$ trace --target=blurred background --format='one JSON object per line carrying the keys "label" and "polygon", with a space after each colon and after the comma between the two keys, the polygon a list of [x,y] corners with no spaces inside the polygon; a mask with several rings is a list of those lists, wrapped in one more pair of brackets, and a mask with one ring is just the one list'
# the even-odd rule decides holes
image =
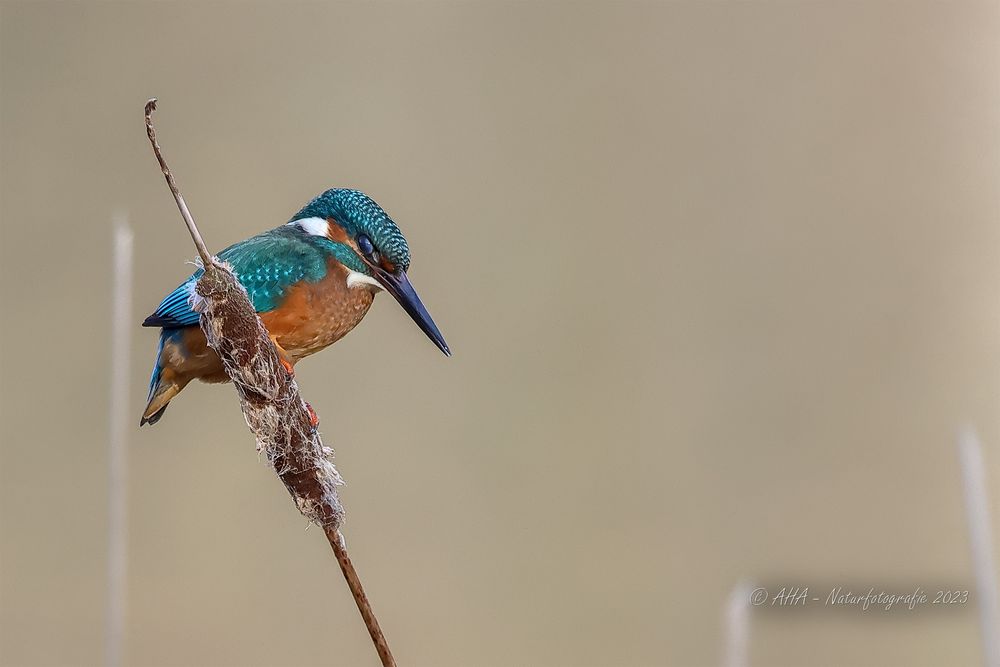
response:
{"label": "blurred background", "polygon": [[[107,589],[110,365],[113,355],[129,361],[127,575],[124,663],[138,665],[374,665],[375,653],[321,531],[310,529],[254,448],[231,386],[191,385],[155,427],[138,429],[156,337],[138,324],[191,270],[193,248],[145,140],[141,107],[157,95],[159,141],[210,246],[215,250],[288,220],[309,198],[334,185],[364,189],[400,223],[414,255],[410,276],[455,353],[446,360],[385,295],[353,334],[296,369],[343,476],[349,548],[401,665],[714,665],[724,660],[725,603],[737,583],[810,586],[823,598],[832,586],[936,589],[974,586],[955,438],[965,424],[981,434],[998,532],[1000,399],[1000,124],[1000,9],[995,2],[374,2],[355,3],[5,2],[0,5],[0,341],[0,661],[6,665],[91,665],[103,662]],[[748,652],[754,665],[965,665],[983,659],[973,602],[912,613],[823,610],[753,611]],[[110,349],[113,220],[126,219],[136,235],[130,346]]]}

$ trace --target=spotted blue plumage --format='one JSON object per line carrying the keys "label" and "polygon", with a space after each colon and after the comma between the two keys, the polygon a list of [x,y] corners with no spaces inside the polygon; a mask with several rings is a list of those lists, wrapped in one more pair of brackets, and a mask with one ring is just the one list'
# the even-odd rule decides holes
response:
{"label": "spotted blue plumage", "polygon": [[[219,258],[229,263],[248,293],[256,311],[260,313],[268,312],[278,307],[289,289],[301,281],[318,281],[326,275],[327,258],[340,254],[340,248],[335,248],[328,239],[310,236],[296,226],[283,226],[230,246],[218,254]],[[204,271],[200,269],[165,297],[154,313],[143,322],[143,326],[162,327],[156,358],[150,380],[149,395],[150,400],[156,389],[162,370],[159,359],[166,341],[170,340],[180,345],[182,328],[199,324],[199,315],[191,308],[191,297],[195,283]],[[149,421],[155,424],[159,414]]]}
{"label": "spotted blue plumage", "polygon": [[[248,293],[256,311],[260,313],[268,312],[278,307],[288,290],[301,281],[318,281],[326,275],[327,260],[331,255],[330,241],[310,236],[295,226],[285,226],[251,238],[231,246],[219,253],[219,258],[229,263]],[[199,315],[192,310],[190,299],[194,284],[204,271],[200,269],[165,298],[153,314],[143,322],[144,326],[179,328],[198,324]]]}
{"label": "spotted blue plumage", "polygon": [[[350,272],[368,277],[386,287],[442,351],[449,355],[448,347],[404,275],[410,264],[408,245],[395,223],[377,203],[360,191],[349,189],[330,189],[316,197],[291,218],[290,223],[229,247],[218,255],[230,264],[258,313],[266,313],[281,308],[286,296],[296,284],[324,279],[329,264],[337,262]],[[175,375],[186,361],[185,343],[200,318],[191,308],[191,298],[196,282],[203,272],[198,270],[164,298],[154,313],[143,322],[144,326],[161,327],[160,342],[151,378],[149,400],[141,423],[156,423],[173,397],[194,377],[205,379],[200,366],[187,375]],[[164,365],[175,371],[169,378],[164,374]],[[348,275],[348,285],[357,284],[356,276]],[[360,255],[356,249],[360,243],[365,249]],[[163,359],[165,349],[171,352]]]}
{"label": "spotted blue plumage", "polygon": [[368,235],[378,251],[396,267],[404,271],[408,269],[410,262],[410,253],[405,239],[395,223],[377,203],[361,191],[343,188],[334,188],[326,191],[312,200],[293,217],[291,221],[309,218],[334,219],[352,238],[361,233]]}

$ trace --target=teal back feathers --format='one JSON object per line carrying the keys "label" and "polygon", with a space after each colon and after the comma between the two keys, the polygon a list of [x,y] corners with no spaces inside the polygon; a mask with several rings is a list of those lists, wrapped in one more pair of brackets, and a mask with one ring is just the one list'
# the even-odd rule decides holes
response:
{"label": "teal back feathers", "polygon": [[[326,275],[328,258],[334,244],[325,239],[310,236],[296,227],[282,226],[228,247],[218,254],[219,258],[229,263],[247,291],[256,311],[260,313],[272,311],[282,301],[289,288],[301,281],[317,282]],[[198,325],[199,315],[192,310],[190,300],[194,284],[204,271],[199,269],[165,298],[154,313],[142,325],[170,328]]]}
{"label": "teal back feathers", "polygon": [[[354,271],[367,273],[371,271],[351,247],[324,237],[311,235],[294,225],[283,225],[226,248],[217,255],[231,265],[248,293],[257,312],[262,313],[275,309],[292,286],[302,281],[313,282],[320,280],[326,275],[328,258],[332,257]],[[383,257],[397,269],[404,271],[409,267],[410,257],[406,240],[394,222],[377,203],[360,191],[349,189],[330,189],[313,199],[294,216],[291,221],[315,218],[334,221],[353,239],[363,234],[367,236]],[[198,270],[163,300],[155,313],[146,319],[142,325],[175,328],[197,325],[199,317],[191,308],[190,298],[194,283],[203,273]]]}

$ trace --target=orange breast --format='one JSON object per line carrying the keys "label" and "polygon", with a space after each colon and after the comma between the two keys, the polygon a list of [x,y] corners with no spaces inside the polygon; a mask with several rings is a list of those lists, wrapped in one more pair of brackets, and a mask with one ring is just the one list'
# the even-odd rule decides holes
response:
{"label": "orange breast", "polygon": [[312,283],[301,283],[290,290],[278,308],[259,316],[269,332],[294,361],[319,351],[337,341],[353,329],[365,315],[373,302],[374,293],[368,286],[346,287],[347,269],[338,262],[330,260],[327,275],[322,280]]}

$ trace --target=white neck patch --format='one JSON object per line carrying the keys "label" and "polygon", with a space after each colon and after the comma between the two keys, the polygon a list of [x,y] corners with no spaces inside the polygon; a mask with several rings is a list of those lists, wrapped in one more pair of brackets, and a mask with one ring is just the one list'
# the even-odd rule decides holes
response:
{"label": "white neck patch", "polygon": [[[316,236],[329,237],[329,222],[323,218],[315,217],[311,217],[292,221],[286,224],[297,226],[310,235]],[[346,281],[348,288],[352,288],[364,285],[373,287],[379,290],[384,289],[375,279],[363,273],[357,272],[349,269]]]}
{"label": "white neck patch", "polygon": [[310,235],[327,237],[329,234],[329,221],[318,217],[311,217],[293,221],[287,224],[297,226]]}
{"label": "white neck patch", "polygon": [[365,274],[351,270],[348,270],[348,274],[346,280],[348,288],[353,288],[362,285],[367,285],[375,287],[378,291],[384,288],[375,279]]}

